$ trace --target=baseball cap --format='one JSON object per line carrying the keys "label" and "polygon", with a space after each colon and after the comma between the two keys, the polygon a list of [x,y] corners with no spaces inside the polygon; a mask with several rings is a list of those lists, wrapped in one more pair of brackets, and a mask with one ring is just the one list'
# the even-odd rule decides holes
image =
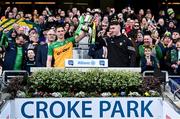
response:
{"label": "baseball cap", "polygon": [[173,9],[171,8],[170,7],[167,11],[167,13],[169,16],[175,13]]}

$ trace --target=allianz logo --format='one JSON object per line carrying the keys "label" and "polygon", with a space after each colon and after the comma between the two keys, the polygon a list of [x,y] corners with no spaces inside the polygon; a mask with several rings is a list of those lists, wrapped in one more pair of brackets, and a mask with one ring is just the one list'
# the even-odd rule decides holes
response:
{"label": "allianz logo", "polygon": [[78,61],[78,64],[81,65],[95,65],[97,63],[94,61]]}

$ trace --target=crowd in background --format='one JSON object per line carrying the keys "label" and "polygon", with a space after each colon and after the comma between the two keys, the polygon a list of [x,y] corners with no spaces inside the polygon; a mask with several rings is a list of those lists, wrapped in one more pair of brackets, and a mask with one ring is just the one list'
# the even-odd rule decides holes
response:
{"label": "crowd in background", "polygon": [[[72,58],[72,51],[73,47],[77,46],[76,42],[82,42],[87,44],[88,52],[86,52],[87,58],[104,59],[108,59],[109,65],[111,67],[141,67],[142,71],[151,70],[166,70],[171,74],[180,74],[180,39],[179,24],[176,18],[175,12],[172,8],[160,10],[158,16],[154,16],[153,12],[150,8],[145,10],[141,9],[136,14],[132,7],[127,7],[121,10],[118,14],[114,8],[107,7],[107,11],[102,11],[99,9],[93,9],[87,8],[84,12],[80,11],[76,8],[73,8],[66,11],[61,9],[55,10],[50,10],[47,6],[42,12],[35,10],[31,13],[25,13],[24,11],[20,11],[15,7],[8,7],[5,11],[3,16],[1,16],[0,29],[1,38],[0,43],[1,59],[0,63],[4,71],[5,70],[20,70],[24,69],[30,72],[30,67],[64,67],[64,61],[68,58]],[[19,18],[30,22],[36,25],[36,27],[30,28],[18,24]],[[3,27],[4,22],[9,19],[15,19],[12,25],[11,23],[12,29],[7,29]],[[83,34],[77,34],[83,31]],[[90,16],[91,20],[87,20]],[[82,20],[82,15],[85,19]]]}

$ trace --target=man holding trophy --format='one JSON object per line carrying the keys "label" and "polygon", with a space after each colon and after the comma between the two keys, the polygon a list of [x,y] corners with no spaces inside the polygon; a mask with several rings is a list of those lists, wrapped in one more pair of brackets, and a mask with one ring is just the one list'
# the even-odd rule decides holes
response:
{"label": "man holding trophy", "polygon": [[[51,67],[51,66],[63,68],[65,64],[65,60],[67,59],[71,59],[73,55],[73,44],[74,42],[78,42],[86,36],[86,34],[88,31],[89,24],[91,24],[92,18],[92,16],[90,15],[83,15],[79,17],[79,25],[76,31],[75,32],[74,36],[66,39],[64,38],[65,32],[64,27],[60,26],[56,28],[57,41],[51,44],[48,49],[47,67]],[[53,65],[51,64],[53,60]]]}

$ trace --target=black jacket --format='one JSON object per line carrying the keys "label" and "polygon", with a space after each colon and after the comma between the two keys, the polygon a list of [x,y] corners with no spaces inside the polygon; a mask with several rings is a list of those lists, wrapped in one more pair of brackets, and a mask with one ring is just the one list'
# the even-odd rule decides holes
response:
{"label": "black jacket", "polygon": [[116,36],[112,38],[107,38],[107,42],[108,56],[108,63],[109,67],[133,67],[135,66],[136,52],[134,47],[132,43],[126,36],[122,35],[120,36]]}
{"label": "black jacket", "polygon": [[46,67],[46,64],[48,52],[48,45],[46,42],[45,44],[39,45],[38,49],[37,47],[36,60],[36,66],[39,67]]}

